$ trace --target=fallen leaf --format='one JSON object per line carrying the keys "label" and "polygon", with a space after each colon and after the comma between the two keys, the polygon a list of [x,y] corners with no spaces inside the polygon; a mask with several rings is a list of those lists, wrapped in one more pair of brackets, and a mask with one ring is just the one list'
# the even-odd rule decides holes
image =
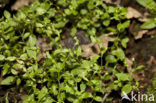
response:
{"label": "fallen leaf", "polygon": [[138,31],[138,33],[135,37],[136,40],[142,38],[144,34],[145,34],[149,31],[147,30],[142,30]]}
{"label": "fallen leaf", "polygon": [[133,77],[136,81],[140,81],[144,79],[141,77],[140,76],[138,73],[132,73],[132,71],[133,61],[128,58],[125,58],[125,60],[126,60],[128,65],[127,68],[128,73],[133,76]]}
{"label": "fallen leaf", "polygon": [[155,60],[154,56],[151,56],[149,60],[146,62],[148,65],[152,65],[153,61],[156,63]]}
{"label": "fallen leaf", "polygon": [[43,61],[46,56],[46,51],[52,50],[52,48],[49,42],[47,41],[49,41],[48,38],[44,37],[41,38],[42,37],[37,38],[36,43],[36,44],[40,49],[40,51],[37,56],[38,61],[42,61],[41,60]]}
{"label": "fallen leaf", "polygon": [[131,7],[128,7],[127,19],[138,18],[142,17],[142,14],[138,11],[135,9]]}
{"label": "fallen leaf", "polygon": [[36,0],[17,0],[11,8],[11,10],[17,10],[23,8],[27,6],[31,3],[35,1]]}
{"label": "fallen leaf", "polygon": [[[92,43],[87,45],[84,45],[80,46],[82,47],[82,56],[87,59],[90,59],[100,53],[99,49],[100,51],[100,47],[96,44]],[[96,49],[97,52],[95,52]],[[94,48],[94,49],[93,50],[93,48]]]}
{"label": "fallen leaf", "polygon": [[100,48],[103,47],[107,50],[108,48],[108,44],[110,41],[114,41],[114,38],[113,38],[108,35],[112,35],[112,33],[108,34],[105,34],[99,37],[98,36],[98,41],[102,41],[101,40],[103,41],[99,44]]}
{"label": "fallen leaf", "polygon": [[155,35],[156,33],[156,29],[150,31],[146,34],[149,35]]}
{"label": "fallen leaf", "polygon": [[146,22],[151,19],[145,17],[143,18],[139,18],[137,19],[141,22]]}
{"label": "fallen leaf", "polygon": [[135,21],[137,20],[133,20],[129,28],[130,33],[133,34],[133,35],[136,40],[142,38],[144,34],[146,34],[149,35],[147,34],[149,30],[145,30],[140,28],[140,24]]}
{"label": "fallen leaf", "polygon": [[121,2],[121,0],[101,0],[105,2],[105,3],[112,4],[119,6]]}
{"label": "fallen leaf", "polygon": [[38,37],[40,38],[37,38],[36,44],[41,50],[41,52],[43,52],[51,50],[52,48],[50,44],[47,42],[49,41],[48,38],[44,37],[42,38]]}
{"label": "fallen leaf", "polygon": [[101,36],[98,37],[98,43],[92,43],[80,46],[82,47],[82,56],[85,58],[90,59],[95,56],[99,54],[100,54],[101,50],[99,50],[103,47],[104,47],[106,51],[108,48],[108,43],[115,40],[115,39],[109,36],[114,34],[112,33],[108,33],[110,34],[105,34]]}

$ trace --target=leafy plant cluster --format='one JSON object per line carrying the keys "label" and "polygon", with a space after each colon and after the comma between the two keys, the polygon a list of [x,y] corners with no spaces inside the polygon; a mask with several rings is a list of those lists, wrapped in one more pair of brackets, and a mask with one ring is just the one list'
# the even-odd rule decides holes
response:
{"label": "leafy plant cluster", "polygon": [[142,24],[141,28],[144,29],[152,29],[156,27],[156,2],[153,0],[137,0],[137,1],[140,5],[144,7],[148,10],[149,10],[149,11],[152,15],[153,16],[149,18],[151,19],[146,22]]}
{"label": "leafy plant cluster", "polygon": [[[49,0],[40,1],[36,0],[30,7],[19,10],[16,15],[12,15],[7,11],[4,12],[4,16],[0,20],[0,60],[1,78],[3,78],[0,83],[2,85],[8,86],[10,85],[21,91],[25,91],[27,95],[23,100],[24,103],[48,103],[57,102],[61,103],[68,102],[81,103],[85,101],[92,102],[101,102],[105,93],[114,90],[120,90],[124,91],[128,93],[133,89],[137,87],[138,83],[133,82],[133,79],[130,74],[126,73],[121,69],[117,68],[119,64],[126,67],[127,65],[123,48],[125,48],[129,38],[125,38],[124,34],[125,30],[129,25],[130,21],[127,21],[125,16],[127,12],[126,8],[120,7],[115,7],[106,5],[102,0],[55,0],[51,1]],[[62,40],[62,36],[65,29],[69,27],[69,24],[71,29],[71,34],[73,38],[78,29],[84,30],[94,43],[97,39],[95,38],[100,35],[104,34],[108,32],[115,32],[114,36],[115,40],[113,44],[109,47],[107,51],[103,48],[101,50],[101,54],[96,56],[89,60],[82,58],[81,46],[73,50],[62,48],[60,41]],[[38,37],[48,37],[52,50],[46,52],[46,56],[42,65],[39,61],[38,56],[42,50],[36,44]],[[98,61],[100,58],[101,66]],[[118,25],[114,26],[114,23]]]}

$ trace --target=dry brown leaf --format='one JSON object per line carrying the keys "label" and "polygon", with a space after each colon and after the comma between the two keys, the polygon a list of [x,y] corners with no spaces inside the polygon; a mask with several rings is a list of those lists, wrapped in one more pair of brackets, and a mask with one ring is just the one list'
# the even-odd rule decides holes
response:
{"label": "dry brown leaf", "polygon": [[127,71],[128,71],[131,76],[132,74],[132,67],[133,63],[132,60],[131,60],[127,58],[125,58],[128,64]]}
{"label": "dry brown leaf", "polygon": [[131,7],[128,7],[127,19],[135,18],[139,18],[142,17],[142,14],[138,11],[135,9]]}
{"label": "dry brown leaf", "polygon": [[145,62],[149,65],[152,65],[154,61],[156,65],[156,62],[154,56],[151,56],[149,60],[150,61]]}
{"label": "dry brown leaf", "polygon": [[45,37],[41,38],[40,37],[36,39],[38,40],[36,42],[37,46],[41,49],[41,52],[44,52],[52,49],[52,48],[48,42],[48,38]]}
{"label": "dry brown leaf", "polygon": [[137,19],[141,22],[146,22],[151,19],[144,17],[143,18],[139,18]]}
{"label": "dry brown leaf", "polygon": [[145,13],[140,12],[136,9],[131,7],[128,7],[127,19],[130,19],[135,18],[142,22],[145,22],[149,20],[149,18],[148,18],[150,14],[147,12],[143,12]]}
{"label": "dry brown leaf", "polygon": [[142,17],[137,19],[142,22],[145,22],[151,19],[149,17],[150,15],[150,13],[146,11],[147,12],[144,12]]}
{"label": "dry brown leaf", "polygon": [[46,53],[42,52],[44,53],[40,53],[37,57],[37,60],[40,61],[41,64],[43,64],[44,60],[45,57],[46,59]]}
{"label": "dry brown leaf", "polygon": [[145,34],[149,31],[147,30],[140,30],[137,35],[136,37],[135,35],[135,38],[136,40],[142,38],[144,34]]}
{"label": "dry brown leaf", "polygon": [[17,10],[23,8],[27,6],[31,3],[35,1],[36,0],[17,0],[13,6],[12,5],[11,10]]}
{"label": "dry brown leaf", "polygon": [[38,62],[39,61],[45,58],[46,56],[46,51],[52,50],[52,48],[48,41],[48,37],[47,39],[46,37],[40,38],[41,37],[37,38],[36,44],[40,49],[40,51],[37,57],[38,58]]}
{"label": "dry brown leaf", "polygon": [[112,4],[119,6],[121,2],[121,0],[101,0],[105,2],[105,3]]}
{"label": "dry brown leaf", "polygon": [[103,42],[99,43],[100,48],[103,47],[105,47],[106,51],[108,48],[108,44],[110,41],[114,41],[114,38],[108,36],[113,34],[105,34],[101,36],[99,38],[98,36],[98,41],[102,41]]}
{"label": "dry brown leaf", "polygon": [[144,34],[148,35],[149,30],[144,30],[139,27],[141,25],[139,24],[138,24],[136,20],[133,20],[131,24],[130,25],[129,30],[132,35],[133,33],[133,35],[136,40],[142,38]]}
{"label": "dry brown leaf", "polygon": [[104,47],[106,51],[108,48],[108,43],[115,40],[113,39],[115,38],[110,37],[108,37],[114,33],[108,33],[110,34],[105,34],[99,37],[98,38],[98,43],[92,43],[80,46],[82,47],[82,56],[85,58],[90,59],[95,56],[99,54],[100,54],[100,50],[103,46]]}
{"label": "dry brown leaf", "polygon": [[132,73],[132,71],[133,61],[127,58],[125,58],[128,64],[127,70],[129,74],[133,76],[133,77],[136,81],[140,81],[144,79],[138,75],[140,74],[136,73]]}
{"label": "dry brown leaf", "polygon": [[[81,46],[82,48],[82,56],[85,58],[89,59],[97,55],[98,54],[100,54],[98,52],[94,52],[93,48],[97,50],[101,49],[98,47],[100,46],[95,46],[97,44],[92,43],[87,45],[83,45]],[[98,48],[94,48],[94,46],[97,47]]]}
{"label": "dry brown leaf", "polygon": [[156,33],[156,29],[150,31],[146,34],[149,35],[155,35]]}

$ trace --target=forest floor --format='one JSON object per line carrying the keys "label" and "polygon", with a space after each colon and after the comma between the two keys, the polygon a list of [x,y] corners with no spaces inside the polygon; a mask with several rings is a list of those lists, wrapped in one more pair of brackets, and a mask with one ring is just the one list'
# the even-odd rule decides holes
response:
{"label": "forest floor", "polygon": [[[140,83],[140,88],[139,88],[141,93],[154,93],[156,98],[155,86],[156,86],[156,41],[156,30],[155,28],[149,29],[141,29],[140,26],[142,23],[143,22],[148,21],[150,14],[147,9],[146,9],[140,5],[134,0],[121,0],[123,1],[117,0],[102,0],[105,2],[111,5],[119,6],[123,6],[127,8],[128,10],[127,19],[130,20],[130,25],[128,29],[127,30],[127,34],[126,34],[130,39],[127,45],[127,48],[123,50],[126,54],[126,58],[128,62],[129,67],[128,65],[127,71],[134,77],[134,79]],[[3,10],[8,10],[13,13],[16,13],[21,8],[29,6],[35,0],[17,0],[16,2],[8,4],[7,5]],[[138,67],[136,66],[140,66],[141,69],[137,68],[139,69],[133,73],[132,70],[132,68]],[[5,90],[1,91],[0,92],[0,96],[5,94]],[[19,94],[18,93],[17,98],[19,97],[19,99],[21,95],[25,95],[24,92],[23,94]],[[118,100],[114,100],[113,103],[117,103],[119,102]]]}

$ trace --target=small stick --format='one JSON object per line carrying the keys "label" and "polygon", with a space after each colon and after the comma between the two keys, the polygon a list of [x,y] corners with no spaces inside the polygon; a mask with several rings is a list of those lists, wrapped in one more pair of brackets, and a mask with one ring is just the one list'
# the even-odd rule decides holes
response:
{"label": "small stick", "polygon": [[104,96],[102,102],[103,103],[105,103],[106,98],[109,96],[110,92],[107,92]]}

